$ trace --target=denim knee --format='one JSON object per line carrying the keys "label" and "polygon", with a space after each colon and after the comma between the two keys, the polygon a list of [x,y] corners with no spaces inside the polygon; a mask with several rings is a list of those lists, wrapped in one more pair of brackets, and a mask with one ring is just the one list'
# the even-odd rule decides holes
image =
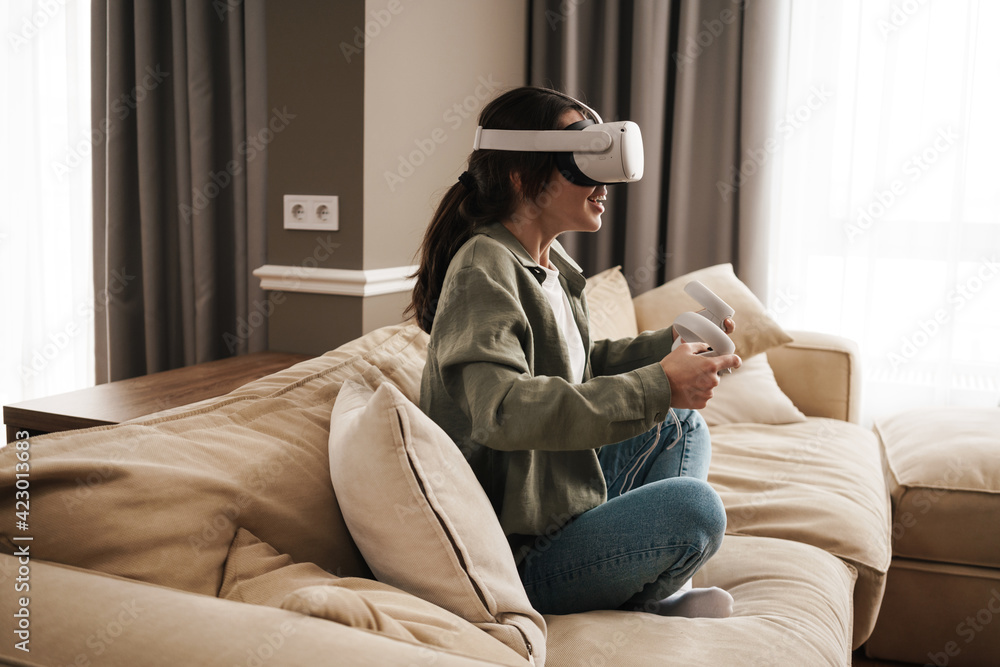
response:
{"label": "denim knee", "polygon": [[[719,549],[726,530],[727,520],[725,509],[720,497],[711,485],[701,479],[685,477],[671,480],[674,487],[670,503],[679,504],[678,510],[687,518],[683,527],[686,531],[691,544],[699,548],[705,561]],[[672,530],[677,530],[678,526],[674,526]]]}

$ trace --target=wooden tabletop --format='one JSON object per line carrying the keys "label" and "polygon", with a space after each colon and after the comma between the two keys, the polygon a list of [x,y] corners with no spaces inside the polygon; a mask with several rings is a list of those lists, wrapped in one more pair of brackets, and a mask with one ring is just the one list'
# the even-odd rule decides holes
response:
{"label": "wooden tabletop", "polygon": [[35,434],[114,424],[225,394],[251,381],[281,370],[311,357],[307,355],[276,352],[258,352],[100,385],[89,388],[4,406],[3,416],[8,432],[8,442],[13,429],[26,429]]}

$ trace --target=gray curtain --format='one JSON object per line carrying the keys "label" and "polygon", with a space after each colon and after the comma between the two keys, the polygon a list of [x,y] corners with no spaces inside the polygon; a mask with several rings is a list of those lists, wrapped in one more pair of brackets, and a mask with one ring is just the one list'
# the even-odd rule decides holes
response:
{"label": "gray curtain", "polygon": [[765,148],[769,138],[778,139],[773,121],[777,109],[773,83],[784,75],[782,59],[787,41],[787,0],[760,0],[752,3],[739,0],[585,0],[576,4],[555,0],[531,0],[529,78],[531,84],[557,88],[584,100],[609,120],[634,120],[642,129],[645,153],[645,174],[640,182],[609,187],[609,202],[602,231],[596,234],[567,234],[561,240],[589,275],[620,264],[635,295],[684,273],[715,264],[731,262],[742,279],[759,295],[767,292],[767,234],[774,155]]}
{"label": "gray curtain", "polygon": [[261,141],[267,122],[262,0],[235,3],[198,0],[95,0],[92,7],[92,114],[96,137],[93,159],[95,330],[98,382],[112,381],[266,348],[266,318],[253,316],[265,297],[250,272],[264,263],[266,162]]}

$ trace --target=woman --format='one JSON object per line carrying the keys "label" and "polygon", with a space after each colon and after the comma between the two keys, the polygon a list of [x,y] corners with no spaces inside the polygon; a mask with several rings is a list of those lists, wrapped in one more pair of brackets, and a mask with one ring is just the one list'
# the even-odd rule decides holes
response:
{"label": "woman", "polygon": [[[718,372],[740,365],[738,356],[703,357],[704,344],[675,344],[672,329],[642,334],[635,339],[590,341],[582,272],[555,240],[563,231],[598,231],[608,188],[572,184],[558,171],[554,153],[479,150],[470,155],[468,169],[444,196],[426,232],[410,310],[430,338],[427,364],[422,378],[421,407],[460,447],[492,502],[511,545],[529,600],[542,613],[570,613],[595,609],[635,608],[662,614],[722,617],[731,614],[732,597],[718,588],[690,590],[690,578],[719,547],[725,528],[725,513],[719,497],[705,481],[711,452],[707,429],[695,409],[704,407],[718,382]],[[479,120],[484,129],[536,130],[561,129],[590,117],[590,110],[559,92],[525,86],[505,93],[484,107]]]}

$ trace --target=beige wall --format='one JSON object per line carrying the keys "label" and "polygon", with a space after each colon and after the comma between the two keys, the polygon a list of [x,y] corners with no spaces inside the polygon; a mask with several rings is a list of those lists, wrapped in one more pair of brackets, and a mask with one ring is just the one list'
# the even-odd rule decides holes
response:
{"label": "beige wall", "polygon": [[364,98],[365,102],[364,162],[365,268],[379,268],[410,264],[439,198],[465,168],[482,106],[503,89],[524,84],[526,67],[526,1],[515,0],[366,0],[367,15],[392,19],[365,50]]}
{"label": "beige wall", "polygon": [[[296,114],[268,145],[268,264],[362,270],[411,265],[425,228],[440,196],[462,171],[472,143],[479,108],[500,89],[525,82],[527,33],[525,0],[395,0],[276,0],[267,3],[268,106]],[[268,321],[270,349],[319,354],[377,327],[400,321],[409,294],[391,294],[368,298],[287,293]],[[340,231],[326,234],[282,229],[282,198],[285,194],[328,194],[340,196]]]}

